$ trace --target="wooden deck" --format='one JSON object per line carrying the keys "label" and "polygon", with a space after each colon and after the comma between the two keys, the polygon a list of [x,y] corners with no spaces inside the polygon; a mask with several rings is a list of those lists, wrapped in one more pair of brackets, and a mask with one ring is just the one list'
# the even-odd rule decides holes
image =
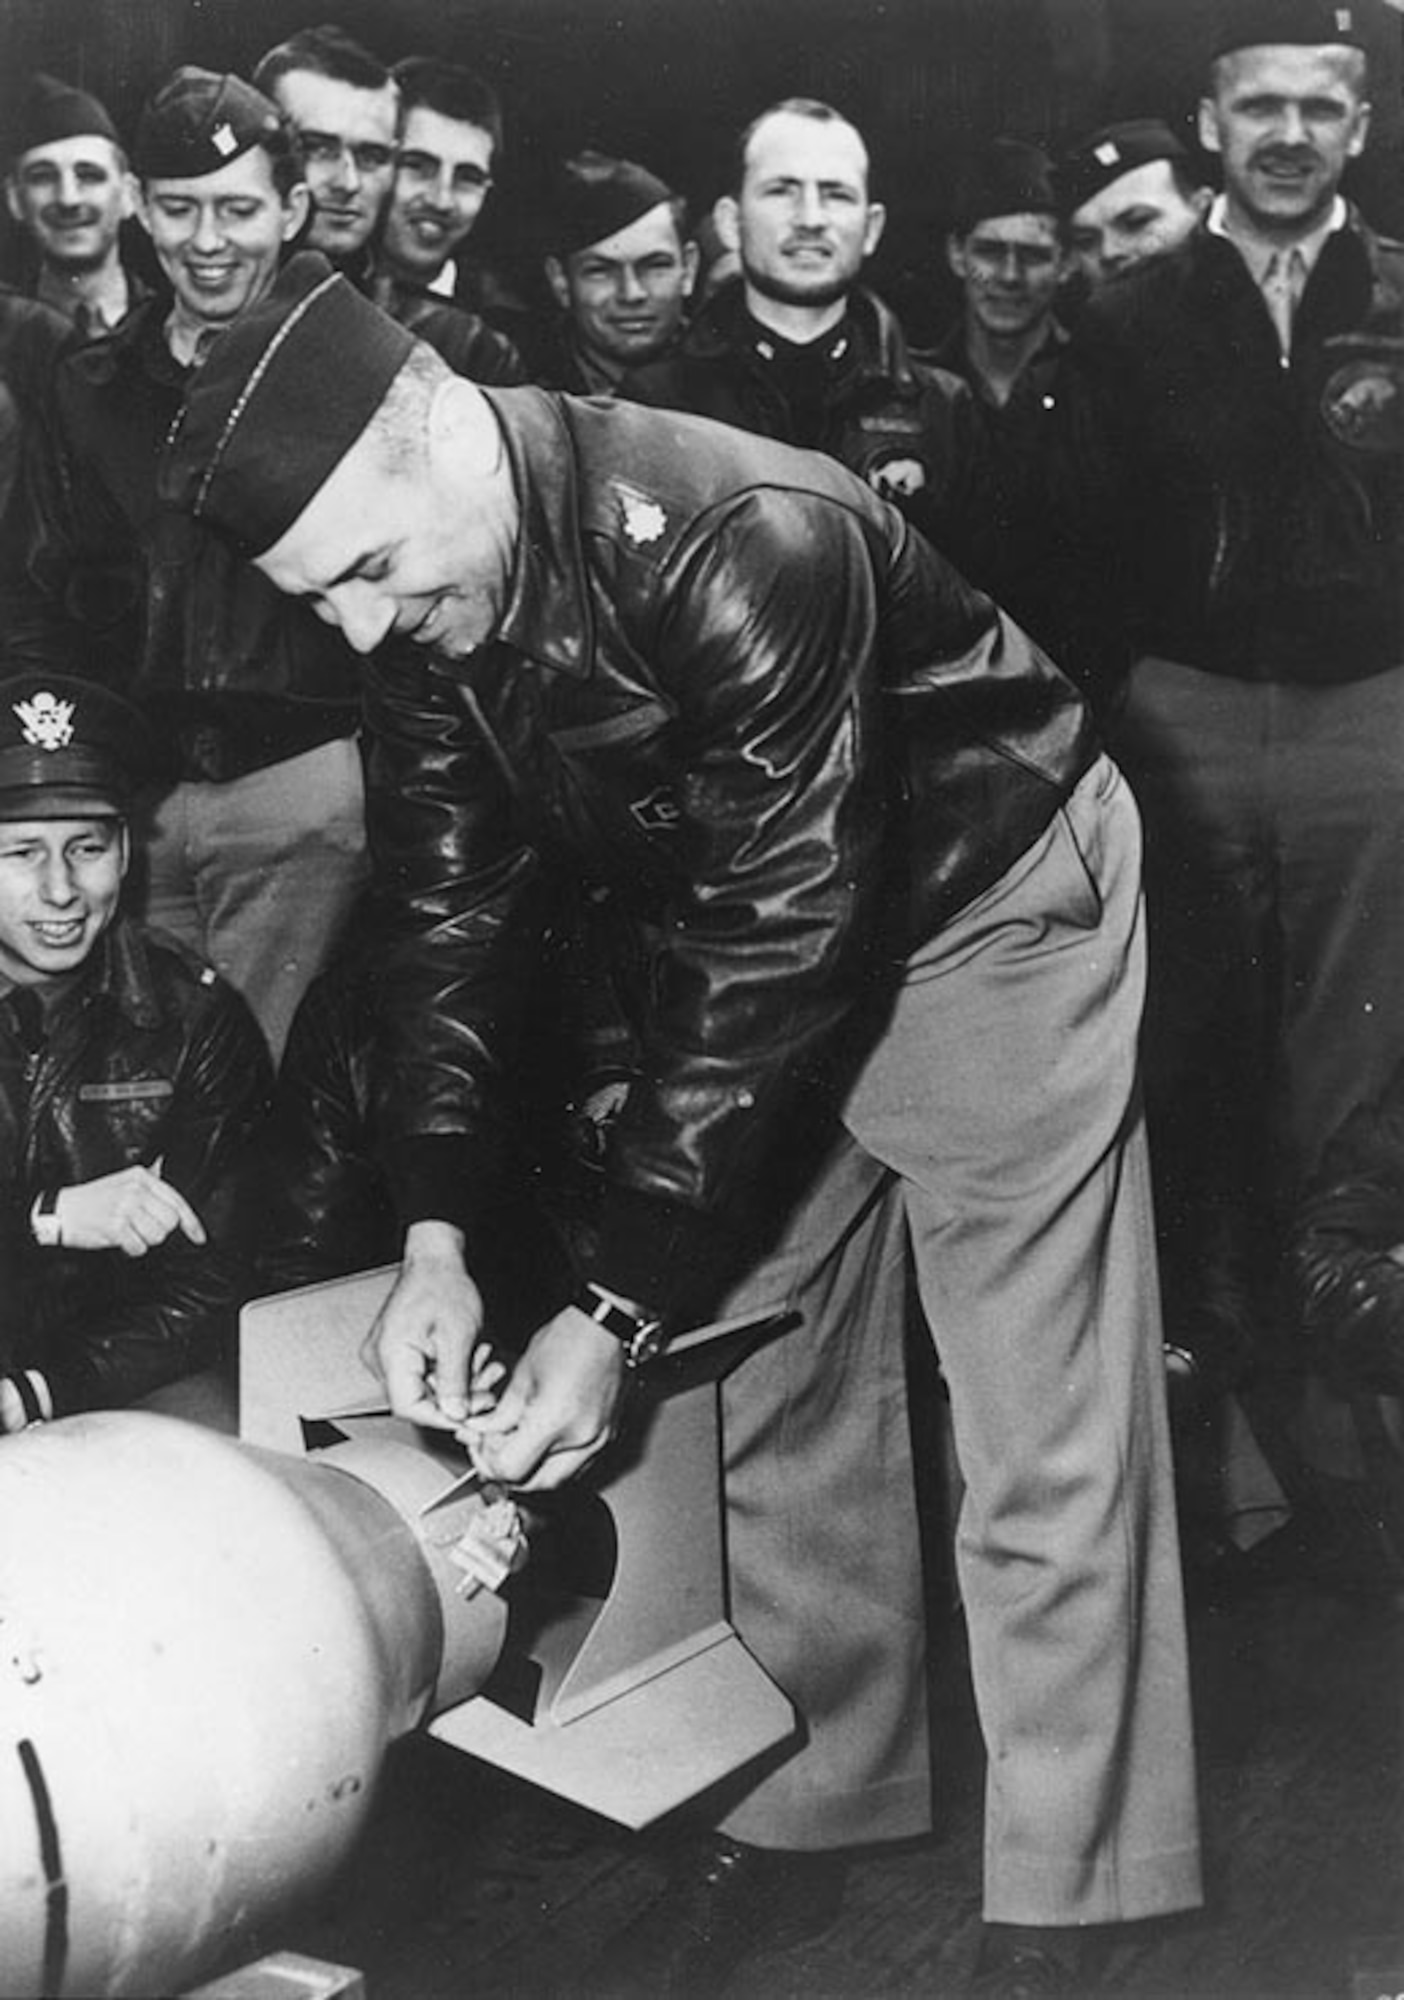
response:
{"label": "wooden deck", "polygon": [[[1164,2000],[1367,2000],[1404,1991],[1404,1764],[1404,1600],[1386,1590],[1348,1591],[1320,1575],[1313,1583],[1264,1581],[1204,1594],[1191,1607],[1210,1888],[1204,1913],[1131,1932],[1113,1950],[1097,1990]],[[361,1968],[369,2000],[545,2000],[582,1991],[584,1967],[648,1900],[663,1876],[657,1835],[632,1837],[423,1738],[396,1749],[366,1843],[344,1878],[286,1934],[257,1941],[261,1949],[292,1948]],[[942,1826],[929,1840],[858,1857],[839,1921],[820,1943],[751,1960],[731,1979],[726,1995],[780,2000],[956,1994],[968,1971],[979,1921],[981,1749],[969,1702],[958,1618],[941,1635],[934,1698],[941,1778]]]}

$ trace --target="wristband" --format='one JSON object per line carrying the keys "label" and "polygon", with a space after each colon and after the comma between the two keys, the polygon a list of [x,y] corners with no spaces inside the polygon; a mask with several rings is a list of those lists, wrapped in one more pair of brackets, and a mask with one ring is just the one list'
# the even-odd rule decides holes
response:
{"label": "wristband", "polygon": [[663,1347],[664,1335],[661,1319],[649,1316],[641,1309],[592,1283],[587,1283],[572,1301],[573,1306],[616,1338],[622,1347],[626,1368],[637,1369],[656,1357]]}
{"label": "wristband", "polygon": [[36,1369],[23,1369],[0,1377],[0,1433],[13,1434],[51,1419],[54,1413],[53,1400],[45,1377]]}
{"label": "wristband", "polygon": [[33,1239],[40,1248],[60,1247],[62,1243],[62,1226],[57,1210],[58,1190],[48,1189],[40,1192],[36,1198],[30,1213],[30,1228]]}

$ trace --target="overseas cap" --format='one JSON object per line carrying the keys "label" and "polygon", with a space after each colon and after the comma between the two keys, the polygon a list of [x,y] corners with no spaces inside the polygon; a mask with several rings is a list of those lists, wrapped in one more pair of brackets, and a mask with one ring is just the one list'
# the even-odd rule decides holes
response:
{"label": "overseas cap", "polygon": [[354,289],[318,252],[301,252],[289,261],[272,288],[219,335],[191,386],[181,418],[162,460],[162,498],[221,529],[255,556],[282,537],[363,431],[418,341]]}
{"label": "overseas cap", "polygon": [[215,172],[262,143],[276,137],[282,124],[277,107],[242,78],[189,65],[180,67],[151,97],[141,115],[133,150],[133,167],[141,178],[196,179]]}
{"label": "overseas cap", "polygon": [[1360,31],[1360,6],[1332,4],[1332,0],[1225,0],[1217,19],[1211,51],[1211,59],[1245,47],[1294,44],[1364,46]]}
{"label": "overseas cap", "polygon": [[22,102],[11,152],[15,158],[37,147],[72,137],[98,135],[119,146],[122,142],[110,114],[96,97],[46,73],[38,72],[32,76]]}
{"label": "overseas cap", "polygon": [[1056,183],[1065,213],[1070,214],[1128,172],[1159,159],[1188,164],[1189,151],[1167,123],[1159,119],[1143,118],[1107,125],[1078,142],[1063,158],[1056,169]]}
{"label": "overseas cap", "polygon": [[547,248],[564,257],[598,242],[634,222],[653,209],[676,198],[673,190],[645,167],[589,149],[562,163],[552,204]]}
{"label": "overseas cap", "polygon": [[0,681],[0,819],[59,819],[123,814],[134,794],[158,773],[158,753],[154,735],[139,709],[98,683],[71,677],[29,673]]}
{"label": "overseas cap", "polygon": [[1040,147],[1012,138],[995,138],[968,159],[958,179],[953,225],[962,234],[978,222],[999,216],[1033,213],[1056,214],[1057,208],[1050,158]]}

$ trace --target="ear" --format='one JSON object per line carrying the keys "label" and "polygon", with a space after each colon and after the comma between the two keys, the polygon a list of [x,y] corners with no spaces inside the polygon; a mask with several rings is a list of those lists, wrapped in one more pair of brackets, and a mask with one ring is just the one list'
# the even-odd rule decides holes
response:
{"label": "ear", "polygon": [[120,876],[125,879],[130,865],[131,857],[131,840],[129,824],[124,817],[119,824],[120,866]]}
{"label": "ear", "polygon": [[1370,101],[1362,100],[1357,108],[1355,130],[1348,147],[1348,157],[1353,158],[1358,157],[1364,148],[1370,127],[1372,112]]}
{"label": "ear", "polygon": [[1199,143],[1205,152],[1218,153],[1221,149],[1216,103],[1214,99],[1206,96],[1200,99],[1198,108],[1197,125]]}
{"label": "ear", "polygon": [[713,218],[718,237],[724,249],[740,254],[740,228],[739,207],[734,196],[726,194],[718,198],[713,209]]}
{"label": "ear", "polygon": [[544,270],[548,285],[557,304],[563,311],[569,311],[572,303],[570,285],[566,270],[561,260],[553,255],[547,255],[544,260]]}
{"label": "ear", "polygon": [[696,240],[689,240],[682,245],[683,283],[684,296],[690,298],[695,287],[700,264],[700,250]]}
{"label": "ear", "polygon": [[864,240],[864,258],[872,257],[882,237],[887,219],[886,206],[882,203],[869,203]]}
{"label": "ear", "polygon": [[292,187],[284,201],[284,218],[282,230],[282,242],[289,243],[297,237],[306,225],[310,211],[310,192],[305,183],[298,182]]}
{"label": "ear", "polygon": [[134,175],[129,171],[123,171],[122,178],[121,220],[128,220],[137,213],[138,185]]}
{"label": "ear", "polygon": [[7,176],[5,183],[6,203],[9,214],[18,224],[23,222],[23,211],[19,191],[12,176]]}
{"label": "ear", "polygon": [[969,275],[969,265],[965,249],[965,238],[951,231],[946,238],[946,254],[949,267],[957,280],[963,284]]}
{"label": "ear", "polygon": [[144,185],[138,180],[134,187],[134,213],[148,235],[152,234],[150,222],[149,202]]}

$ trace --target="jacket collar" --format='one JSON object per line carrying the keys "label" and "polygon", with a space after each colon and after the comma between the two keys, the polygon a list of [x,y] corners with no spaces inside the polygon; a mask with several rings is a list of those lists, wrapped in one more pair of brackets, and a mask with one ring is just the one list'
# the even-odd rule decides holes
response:
{"label": "jacket collar", "polygon": [[577,446],[560,396],[533,388],[516,388],[504,395],[482,387],[503,435],[520,512],[518,536],[506,607],[493,638],[554,669],[579,678],[588,674],[593,659],[595,620],[589,592],[581,529],[581,498]]}
{"label": "jacket collar", "polygon": [[[857,287],[849,294],[844,328],[852,349],[841,358],[845,368],[861,381],[882,380],[906,391],[918,388],[899,321],[877,294],[864,287]],[[685,351],[701,360],[716,361],[739,355],[763,357],[764,329],[759,328],[746,308],[743,281],[735,278],[722,286],[696,315],[683,342]]]}
{"label": "jacket collar", "polygon": [[92,978],[86,989],[86,999],[105,998],[139,1028],[150,1029],[159,1026],[166,1013],[157,990],[146,938],[137,924],[120,917],[100,940],[92,961]]}

